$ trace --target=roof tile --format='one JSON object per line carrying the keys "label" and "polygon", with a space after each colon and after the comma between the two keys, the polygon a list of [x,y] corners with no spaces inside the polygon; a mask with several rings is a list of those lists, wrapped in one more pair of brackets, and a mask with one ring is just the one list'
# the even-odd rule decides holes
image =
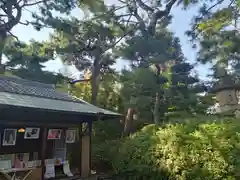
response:
{"label": "roof tile", "polygon": [[54,86],[55,85],[46,84],[28,80],[23,79],[19,78],[2,76],[0,78],[0,91],[14,93],[18,94],[34,96],[39,97],[54,99],[59,100],[76,102],[83,103],[81,100],[77,99],[74,98],[66,93],[63,93],[57,92]]}
{"label": "roof tile", "polygon": [[92,114],[101,113],[108,115],[121,116],[120,114],[109,111],[98,107],[88,103],[80,99],[72,97],[66,93],[57,92],[54,86],[55,85],[51,85],[23,79],[19,78],[12,77],[0,76],[0,104],[8,105],[12,105],[16,106],[33,108],[48,109],[63,111],[83,113],[88,113]]}

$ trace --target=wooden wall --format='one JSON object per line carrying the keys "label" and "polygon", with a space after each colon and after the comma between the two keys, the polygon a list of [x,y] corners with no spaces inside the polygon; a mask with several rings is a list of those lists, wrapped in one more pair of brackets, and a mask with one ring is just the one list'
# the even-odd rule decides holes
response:
{"label": "wooden wall", "polygon": [[[8,128],[15,129],[25,128],[26,127],[16,126],[1,126],[0,133],[0,138],[1,136],[0,143],[1,141],[0,148],[0,154],[8,154],[17,153],[38,152],[42,152],[40,151],[41,147],[41,138],[35,139],[24,139],[24,132],[20,133],[21,132],[17,132],[16,143],[14,146],[4,146],[2,145],[3,141],[4,129]],[[40,129],[40,133],[39,137],[41,137],[42,133]]]}
{"label": "wooden wall", "polygon": [[[25,153],[30,153],[30,157],[29,155],[30,160],[32,160],[34,151],[35,152],[38,152],[38,160],[42,155],[42,148],[43,144],[42,137],[43,131],[41,127],[39,137],[38,139],[24,139],[24,132],[17,132],[16,143],[15,145],[11,146],[4,146],[2,145],[3,141],[4,129],[10,128],[12,129],[16,129],[25,128],[27,127],[19,126],[1,126],[0,131],[0,155],[2,154],[6,154]],[[53,157],[52,156],[53,148],[54,144],[54,140],[46,140],[46,148],[45,159]]]}

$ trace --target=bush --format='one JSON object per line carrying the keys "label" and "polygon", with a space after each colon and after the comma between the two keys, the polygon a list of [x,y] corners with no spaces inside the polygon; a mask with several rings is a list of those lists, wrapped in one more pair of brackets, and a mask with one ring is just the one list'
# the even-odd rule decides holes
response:
{"label": "bush", "polygon": [[187,180],[232,180],[236,178],[240,169],[240,124],[239,120],[231,119],[223,119],[225,120],[209,121],[209,122],[198,120],[192,120],[188,123],[171,125],[167,125],[164,127],[158,127],[154,125],[149,125],[125,140],[118,149],[117,156],[113,162],[113,166],[116,173],[122,175],[122,179],[126,179],[127,174],[132,173],[132,178],[136,179],[164,179]]}
{"label": "bush", "polygon": [[118,121],[107,120],[105,121],[100,121],[94,122],[93,126],[92,141],[92,168],[98,172],[104,172],[112,170],[112,164],[111,162],[114,156],[115,156],[113,152],[116,152],[117,148],[117,147],[120,143],[121,134],[123,129],[123,124],[122,124]]}
{"label": "bush", "polygon": [[[100,121],[94,122],[93,126],[92,141],[92,168],[98,172],[105,172],[112,171],[112,161],[115,157],[119,146],[121,145],[122,141],[122,135],[124,127],[124,124],[119,121],[115,121],[107,120],[105,121]],[[133,126],[133,131],[136,131],[142,128],[146,123],[147,122],[138,121],[134,121]]]}

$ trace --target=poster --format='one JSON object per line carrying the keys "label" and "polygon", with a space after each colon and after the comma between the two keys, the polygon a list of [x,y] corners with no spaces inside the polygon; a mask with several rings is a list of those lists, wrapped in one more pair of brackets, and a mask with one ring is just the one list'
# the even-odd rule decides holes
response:
{"label": "poster", "polygon": [[66,143],[74,143],[75,142],[76,134],[76,130],[66,130]]}
{"label": "poster", "polygon": [[25,168],[27,165],[28,160],[29,162],[29,153],[17,153],[15,156],[14,167],[17,168]]}
{"label": "poster", "polygon": [[61,134],[62,130],[60,129],[49,129],[47,139],[51,140],[52,139],[60,139],[61,138]]}
{"label": "poster", "polygon": [[26,128],[24,136],[24,139],[38,139],[39,138],[40,128]]}
{"label": "poster", "polygon": [[69,162],[67,161],[66,160],[63,164],[63,170],[64,174],[68,176],[69,177],[73,177],[73,175],[70,169]]}
{"label": "poster", "polygon": [[53,164],[46,164],[45,166],[46,168],[44,176],[45,179],[54,178],[55,176],[55,165]]}
{"label": "poster", "polygon": [[16,144],[17,129],[4,129],[3,141],[2,145],[5,146],[12,146]]}
{"label": "poster", "polygon": [[24,156],[24,153],[18,153],[17,155],[16,153],[14,164],[14,168],[24,168],[24,164],[23,160]]}

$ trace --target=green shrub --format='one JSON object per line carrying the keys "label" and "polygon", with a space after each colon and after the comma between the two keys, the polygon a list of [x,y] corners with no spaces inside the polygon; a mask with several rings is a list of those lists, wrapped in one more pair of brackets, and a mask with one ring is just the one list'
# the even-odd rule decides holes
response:
{"label": "green shrub", "polygon": [[121,134],[123,129],[123,123],[122,125],[119,121],[113,120],[108,120],[104,121],[100,121],[94,122],[93,126],[92,141],[92,167],[93,169],[98,171],[99,172],[103,172],[108,171],[112,169],[112,164],[111,162],[114,156],[112,152],[116,152],[117,148],[117,147],[120,143]]}
{"label": "green shrub", "polygon": [[[100,121],[94,122],[93,126],[92,141],[92,167],[93,169],[99,171],[97,172],[102,172],[111,171],[112,169],[112,161],[115,157],[119,146],[121,145],[122,141],[122,135],[124,127],[123,128],[124,124],[117,121],[105,120],[107,121]],[[142,128],[146,123],[147,122],[138,121],[134,121],[132,130],[136,131]]]}
{"label": "green shrub", "polygon": [[240,169],[240,120],[231,119],[227,119],[207,122],[200,119],[193,119],[187,123],[181,124],[167,125],[164,127],[158,127],[154,125],[149,125],[125,140],[118,149],[116,156],[113,162],[113,166],[116,173],[122,175],[132,173],[132,178],[137,180],[138,179],[155,179],[196,180],[232,180],[236,178]]}

